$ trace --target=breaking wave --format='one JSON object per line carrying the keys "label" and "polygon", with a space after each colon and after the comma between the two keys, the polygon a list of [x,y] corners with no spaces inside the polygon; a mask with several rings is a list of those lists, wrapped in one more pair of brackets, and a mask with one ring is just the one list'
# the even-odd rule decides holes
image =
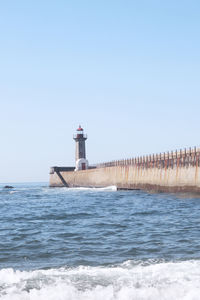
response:
{"label": "breaking wave", "polygon": [[[56,188],[52,189],[52,192],[57,193],[62,193],[68,191],[68,192],[77,191],[90,191],[94,192],[103,191],[117,191],[117,187],[115,186],[109,186],[105,187],[71,187],[67,188],[69,187],[65,187],[59,188],[61,187],[54,187]],[[42,191],[45,191],[49,193],[49,188],[47,188]]]}
{"label": "breaking wave", "polygon": [[51,300],[57,299],[62,300],[103,300],[133,300],[146,299],[150,300],[161,299],[185,299],[199,300],[200,287],[199,283],[200,273],[200,260],[193,260],[178,262],[158,262],[149,260],[144,262],[127,261],[120,265],[107,267],[91,267],[81,266],[74,268],[62,268],[45,270],[23,271],[8,269],[0,269],[0,298],[3,300],[11,300],[15,299],[22,300],[46,299]]}
{"label": "breaking wave", "polygon": [[81,190],[85,191],[83,190],[100,191],[117,191],[117,187],[115,186],[106,186],[108,187],[103,187],[97,188],[93,187],[89,188],[91,187],[83,187],[69,188],[71,190]]}

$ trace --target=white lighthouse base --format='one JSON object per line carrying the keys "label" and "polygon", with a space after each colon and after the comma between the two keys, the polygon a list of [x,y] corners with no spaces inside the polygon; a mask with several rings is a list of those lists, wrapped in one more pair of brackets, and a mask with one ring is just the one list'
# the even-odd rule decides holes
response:
{"label": "white lighthouse base", "polygon": [[76,161],[76,166],[75,171],[84,170],[88,169],[88,164],[89,166],[88,162],[89,161],[83,158],[81,158]]}

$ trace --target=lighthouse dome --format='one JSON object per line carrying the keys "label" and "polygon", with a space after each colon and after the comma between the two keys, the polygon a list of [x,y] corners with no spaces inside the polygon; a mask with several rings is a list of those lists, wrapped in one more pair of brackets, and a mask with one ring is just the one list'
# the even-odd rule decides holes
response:
{"label": "lighthouse dome", "polygon": [[83,131],[84,130],[81,126],[80,124],[79,127],[77,130],[78,131]]}

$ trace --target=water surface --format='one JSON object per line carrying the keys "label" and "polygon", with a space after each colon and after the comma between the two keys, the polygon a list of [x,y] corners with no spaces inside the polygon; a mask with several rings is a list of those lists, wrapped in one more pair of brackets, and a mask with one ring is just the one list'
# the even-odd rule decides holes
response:
{"label": "water surface", "polygon": [[199,299],[200,265],[200,198],[191,195],[171,194],[151,194],[141,191],[116,191],[116,187],[110,187],[103,189],[93,189],[79,188],[75,189],[59,188],[49,188],[47,184],[16,184],[14,189],[5,189],[0,185],[0,299],[7,299],[81,299]]}

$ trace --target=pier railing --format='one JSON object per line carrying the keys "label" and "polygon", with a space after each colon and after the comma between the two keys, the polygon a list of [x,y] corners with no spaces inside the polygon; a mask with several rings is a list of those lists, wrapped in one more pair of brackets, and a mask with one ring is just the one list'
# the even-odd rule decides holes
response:
{"label": "pier railing", "polygon": [[161,153],[142,156],[137,157],[128,159],[116,160],[108,162],[102,163],[96,165],[97,168],[101,168],[117,166],[128,166],[132,165],[137,167],[148,168],[167,168],[171,167],[172,168],[180,166],[180,167],[199,166],[200,166],[200,148],[195,147],[193,148],[186,149],[182,150],[182,149],[179,150]]}

